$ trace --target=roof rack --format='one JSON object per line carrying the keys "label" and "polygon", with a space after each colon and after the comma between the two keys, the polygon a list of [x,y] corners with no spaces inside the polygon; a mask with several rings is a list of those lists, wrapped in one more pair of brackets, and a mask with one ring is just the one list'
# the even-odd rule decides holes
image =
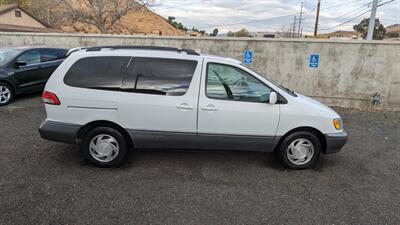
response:
{"label": "roof rack", "polygon": [[173,51],[181,53],[182,52],[186,53],[188,55],[201,55],[195,51],[195,50],[183,48],[164,47],[160,46],[97,46],[95,47],[91,47],[86,50],[88,52],[96,51],[100,51],[103,49],[110,49],[112,50],[123,49],[150,50],[169,51]]}

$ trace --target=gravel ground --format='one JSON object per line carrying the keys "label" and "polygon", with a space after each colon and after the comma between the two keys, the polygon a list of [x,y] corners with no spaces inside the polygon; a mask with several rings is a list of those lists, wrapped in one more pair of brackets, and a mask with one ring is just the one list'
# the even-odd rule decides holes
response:
{"label": "gravel ground", "polygon": [[400,113],[350,111],[337,109],[344,119],[346,128],[350,135],[348,143],[341,153],[321,157],[321,162],[312,169],[300,171],[290,171],[280,166],[271,154],[240,152],[207,152],[149,151],[130,154],[126,163],[120,168],[104,169],[93,167],[82,160],[77,146],[41,140],[37,131],[38,125],[45,116],[43,106],[38,96],[19,97],[14,104],[0,109],[0,224],[186,224],[393,224],[400,224]]}

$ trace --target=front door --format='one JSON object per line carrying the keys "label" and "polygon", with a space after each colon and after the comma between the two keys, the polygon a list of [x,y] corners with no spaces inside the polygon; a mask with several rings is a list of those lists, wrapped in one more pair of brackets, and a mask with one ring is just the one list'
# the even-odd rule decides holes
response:
{"label": "front door", "polygon": [[191,59],[187,55],[185,58],[178,59],[140,57],[133,57],[127,71],[124,83],[122,89],[125,91],[122,98],[119,99],[119,104],[118,108],[119,118],[132,137],[136,148],[153,148],[192,149],[196,148],[197,103],[199,86],[201,73],[201,61],[196,58]]}
{"label": "front door", "polygon": [[279,105],[269,105],[269,95],[273,90],[253,74],[246,72],[244,68],[236,64],[231,65],[220,63],[216,61],[209,61],[204,63],[201,89],[200,94],[198,120],[198,132],[199,148],[204,149],[239,150],[268,151],[273,145],[275,136],[279,121]]}
{"label": "front door", "polygon": [[24,88],[33,88],[41,83],[42,81],[40,63],[41,65],[41,60],[39,52],[39,50],[34,49],[36,50],[29,50],[25,52],[17,58],[16,63],[19,62],[23,62],[27,64],[25,65],[19,66],[19,67],[15,69],[15,77],[18,82],[18,87],[19,89]]}

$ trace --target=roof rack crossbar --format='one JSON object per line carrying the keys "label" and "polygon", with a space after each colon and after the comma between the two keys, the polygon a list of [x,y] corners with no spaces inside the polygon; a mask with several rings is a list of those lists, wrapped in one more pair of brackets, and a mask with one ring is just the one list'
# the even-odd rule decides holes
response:
{"label": "roof rack crossbar", "polygon": [[182,52],[186,53],[188,55],[201,55],[195,51],[195,50],[183,48],[164,47],[162,46],[97,46],[95,47],[91,47],[86,50],[88,52],[96,51],[100,51],[103,49],[110,49],[114,50],[121,49],[127,49],[146,50],[150,50],[169,51],[173,51],[181,53]]}

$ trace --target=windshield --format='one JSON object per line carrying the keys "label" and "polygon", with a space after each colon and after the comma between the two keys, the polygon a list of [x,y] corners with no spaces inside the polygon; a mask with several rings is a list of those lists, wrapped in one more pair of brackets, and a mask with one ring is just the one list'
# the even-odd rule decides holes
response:
{"label": "windshield", "polygon": [[[281,89],[282,90],[288,94],[292,96],[297,97],[297,94],[293,91],[286,87],[282,85],[278,84],[274,81],[268,78],[265,77],[267,76],[262,76],[262,77],[270,82]],[[242,65],[244,66],[248,69],[255,73],[259,74],[260,76],[261,74],[255,71],[247,66],[243,64]]]}
{"label": "windshield", "polygon": [[0,49],[0,66],[2,66],[6,64],[16,56],[19,52],[15,50]]}

